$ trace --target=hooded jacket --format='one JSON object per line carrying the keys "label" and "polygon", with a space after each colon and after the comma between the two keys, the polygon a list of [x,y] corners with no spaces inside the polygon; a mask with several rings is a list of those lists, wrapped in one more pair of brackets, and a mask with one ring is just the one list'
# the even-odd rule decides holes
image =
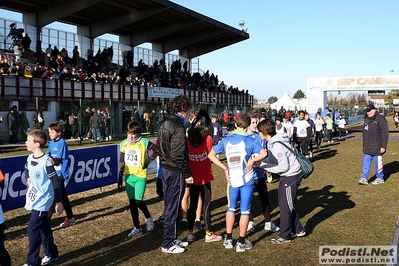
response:
{"label": "hooded jacket", "polygon": [[375,156],[378,156],[384,154],[379,150],[383,147],[386,151],[388,141],[389,133],[387,121],[385,117],[380,114],[376,111],[374,116],[370,117],[366,117],[364,124],[363,131],[363,153]]}

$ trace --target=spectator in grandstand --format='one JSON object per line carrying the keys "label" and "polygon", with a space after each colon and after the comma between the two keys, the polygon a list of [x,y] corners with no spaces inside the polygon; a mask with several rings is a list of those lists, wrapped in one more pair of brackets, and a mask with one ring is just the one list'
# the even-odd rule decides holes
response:
{"label": "spectator in grandstand", "polygon": [[[72,58],[71,63],[73,67],[73,68],[78,67],[78,61],[79,63],[80,61],[80,54],[78,48],[78,46],[75,46],[73,50],[73,54]],[[82,66],[80,65],[79,65],[80,68]]]}
{"label": "spectator in grandstand", "polygon": [[51,44],[49,44],[45,51],[46,54],[50,54],[51,57],[52,49]]}
{"label": "spectator in grandstand", "polygon": [[31,40],[28,34],[29,33],[25,33],[25,36],[22,38],[21,43],[22,48],[24,53],[28,53],[28,52],[30,49]]}
{"label": "spectator in grandstand", "polygon": [[378,112],[373,104],[368,104],[365,110],[366,112],[366,118],[364,123],[363,132],[363,154],[364,154],[362,175],[358,182],[359,184],[366,185],[368,184],[368,177],[372,162],[374,158],[376,173],[376,179],[370,183],[376,185],[384,183],[384,175],[383,168],[382,157],[386,152],[389,134],[388,123],[384,116]]}
{"label": "spectator in grandstand", "polygon": [[13,48],[14,54],[16,60],[20,59],[21,55],[21,51],[22,47],[21,46],[20,41],[16,41],[16,42]]}
{"label": "spectator in grandstand", "polygon": [[35,114],[33,120],[33,124],[35,128],[35,129],[39,129],[42,130],[44,126],[45,121],[44,120],[44,116],[43,111],[44,113],[43,107],[38,107],[38,109]]}

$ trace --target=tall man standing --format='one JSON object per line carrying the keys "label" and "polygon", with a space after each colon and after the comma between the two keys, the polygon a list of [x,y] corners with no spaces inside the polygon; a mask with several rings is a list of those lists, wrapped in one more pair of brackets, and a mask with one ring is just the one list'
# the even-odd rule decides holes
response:
{"label": "tall man standing", "polygon": [[193,184],[193,178],[189,166],[188,150],[186,140],[186,132],[183,124],[188,112],[191,108],[191,101],[186,97],[181,95],[174,98],[169,104],[170,115],[159,129],[158,134],[157,147],[160,157],[160,162],[162,166],[162,180],[164,192],[164,231],[161,251],[167,253],[181,253],[185,251],[184,247],[188,245],[188,242],[183,242],[177,239],[176,224],[180,207],[181,198],[185,190],[185,184]]}
{"label": "tall man standing", "polygon": [[376,185],[385,183],[384,182],[383,165],[382,160],[382,156],[386,151],[388,140],[389,135],[388,124],[386,118],[378,112],[373,104],[368,104],[365,110],[366,112],[366,118],[364,123],[363,134],[363,151],[364,155],[362,175],[358,182],[359,184],[366,185],[368,184],[368,177],[372,162],[374,158],[376,173],[376,179],[370,184]]}

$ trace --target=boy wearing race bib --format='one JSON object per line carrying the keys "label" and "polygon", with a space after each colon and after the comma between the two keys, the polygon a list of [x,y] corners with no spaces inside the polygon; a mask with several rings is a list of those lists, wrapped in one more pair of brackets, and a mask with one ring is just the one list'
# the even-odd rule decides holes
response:
{"label": "boy wearing race bib", "polygon": [[[225,174],[226,179],[228,183],[227,187],[228,207],[226,214],[226,231],[227,235],[223,243],[226,249],[233,248],[232,232],[235,220],[235,213],[238,201],[240,198],[240,207],[241,215],[240,220],[239,239],[236,246],[236,252],[244,252],[252,248],[252,243],[245,239],[250,215],[250,207],[254,186],[254,172],[252,168],[254,162],[259,161],[266,157],[267,153],[259,142],[248,136],[245,130],[251,124],[251,118],[245,114],[240,114],[236,120],[236,129],[231,136],[227,136],[217,145],[213,149],[209,154],[208,157],[214,164],[222,168]],[[225,153],[228,165],[227,167],[219,161],[218,157],[221,153]],[[250,160],[253,154],[259,154],[256,156]]]}
{"label": "boy wearing race bib", "polygon": [[127,139],[123,140],[120,144],[119,178],[119,180],[122,180],[122,176],[125,175],[125,182],[126,190],[129,200],[129,205],[134,227],[128,235],[128,237],[133,238],[142,234],[142,230],[140,226],[139,215],[138,208],[142,211],[146,219],[146,229],[148,233],[154,229],[154,224],[153,219],[144,200],[144,196],[147,182],[147,169],[143,169],[143,166],[147,158],[148,150],[151,149],[153,144],[148,139],[141,137],[141,127],[138,122],[132,121],[127,126]]}
{"label": "boy wearing race bib", "polygon": [[[29,155],[25,167],[26,183],[28,187],[26,194],[26,201],[25,208],[32,211],[28,226],[29,248],[26,266],[33,265],[45,265],[58,260],[59,256],[57,246],[54,244],[54,240],[48,215],[51,206],[55,201],[55,211],[58,215],[62,215],[63,209],[60,184],[54,166],[54,162],[52,158],[46,154],[42,150],[46,143],[47,139],[46,134],[40,130],[36,129],[27,133],[27,140],[25,143],[28,151],[30,151],[34,154]],[[39,256],[40,248],[41,243],[44,248],[44,252],[46,256],[41,260]]]}

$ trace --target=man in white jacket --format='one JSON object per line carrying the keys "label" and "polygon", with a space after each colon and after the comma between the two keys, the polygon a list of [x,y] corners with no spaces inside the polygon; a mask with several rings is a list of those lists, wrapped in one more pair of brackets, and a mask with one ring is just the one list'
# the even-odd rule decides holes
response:
{"label": "man in white jacket", "polygon": [[[268,141],[268,151],[278,160],[278,164],[269,164],[265,161],[259,165],[269,172],[279,174],[280,176],[280,181],[278,189],[278,202],[280,209],[280,232],[279,237],[270,239],[272,244],[283,244],[291,241],[291,238],[305,236],[306,232],[294,207],[297,191],[303,177],[303,173],[295,155],[287,148],[289,146],[288,139],[279,134],[276,134],[276,129],[274,121],[269,119],[267,119],[257,124],[260,137]],[[286,147],[278,142],[282,142],[288,146]]]}

